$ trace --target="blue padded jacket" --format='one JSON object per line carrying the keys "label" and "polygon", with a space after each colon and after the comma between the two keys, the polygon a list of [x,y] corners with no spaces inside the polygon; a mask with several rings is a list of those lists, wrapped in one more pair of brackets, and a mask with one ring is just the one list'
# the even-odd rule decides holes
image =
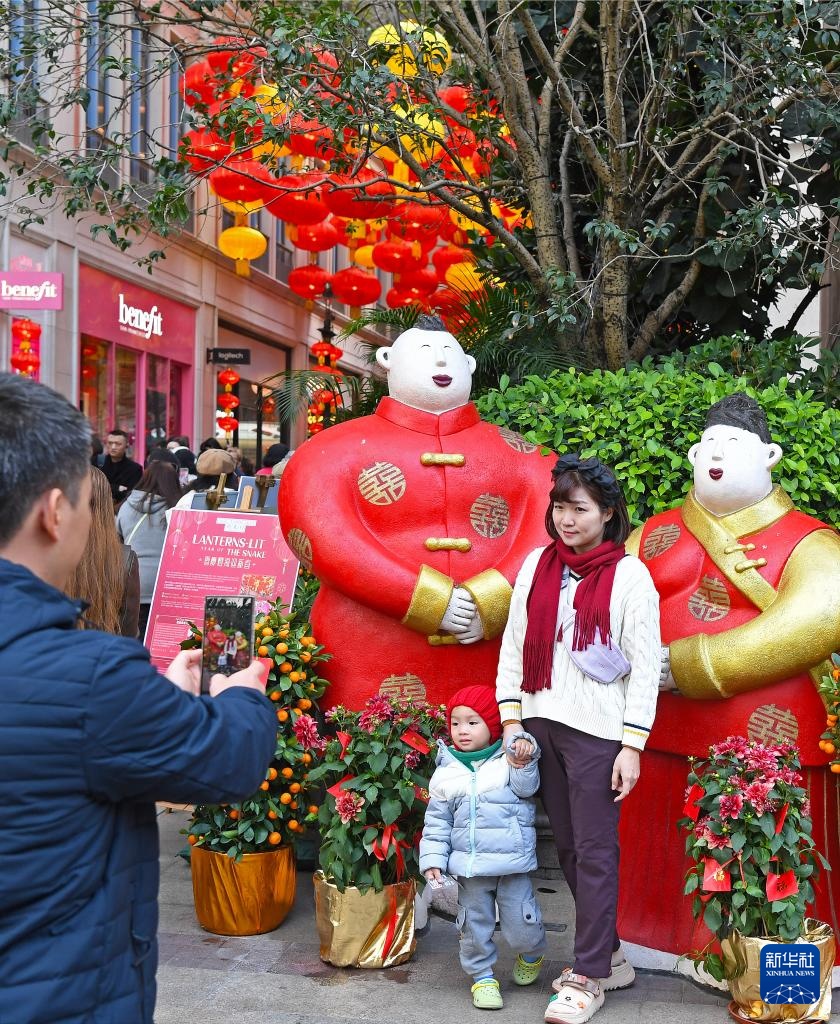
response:
{"label": "blue padded jacket", "polygon": [[19,565],[0,559],[0,922],[0,1020],[7,1024],[152,1024],[154,1012],[159,851],[154,801],[193,802],[233,801],[254,791],[264,777],[276,744],[276,717],[268,699],[253,691],[235,687],[217,698],[188,696],[156,671],[145,648],[135,640],[75,628],[81,607]]}

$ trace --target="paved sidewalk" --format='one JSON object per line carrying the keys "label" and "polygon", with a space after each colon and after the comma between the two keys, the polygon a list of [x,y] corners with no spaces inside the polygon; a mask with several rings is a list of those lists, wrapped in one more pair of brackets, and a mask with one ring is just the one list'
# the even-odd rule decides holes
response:
{"label": "paved sidewalk", "polygon": [[[297,900],[291,914],[277,930],[266,935],[242,938],[215,936],[202,930],[195,919],[189,868],[176,854],[184,844],[179,832],[189,818],[182,810],[159,815],[161,836],[160,955],[156,1024],[183,1024],[185,1018],[213,1024],[471,1024],[478,1021],[518,1024],[540,1023],[550,991],[550,982],[569,960],[573,938],[568,909],[568,894],[560,882],[537,882],[549,937],[549,959],[539,983],[522,990],[503,980],[504,1010],[492,1014],[472,1008],[468,980],[459,969],[456,931],[452,922],[432,915],[428,930],[419,937],[415,957],[405,966],[377,971],[337,969],[321,962],[318,953],[311,874],[299,872]],[[604,1009],[597,1015],[598,1024],[711,1024],[728,1021],[725,999],[683,979],[647,972],[639,974],[632,989],[608,994]],[[510,975],[514,957],[501,941],[497,975],[504,980]],[[840,1023],[840,1013],[831,1018]]]}

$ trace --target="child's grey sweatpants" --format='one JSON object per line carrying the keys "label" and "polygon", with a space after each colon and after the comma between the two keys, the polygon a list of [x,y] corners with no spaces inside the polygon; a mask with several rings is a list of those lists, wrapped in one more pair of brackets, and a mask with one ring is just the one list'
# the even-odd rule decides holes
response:
{"label": "child's grey sweatpants", "polygon": [[536,900],[530,877],[526,873],[513,875],[459,878],[459,911],[457,922],[460,935],[460,960],[463,970],[474,979],[491,972],[498,955],[493,939],[496,920],[496,904],[498,904],[501,935],[515,952],[536,958],[545,952],[546,939],[539,906]]}

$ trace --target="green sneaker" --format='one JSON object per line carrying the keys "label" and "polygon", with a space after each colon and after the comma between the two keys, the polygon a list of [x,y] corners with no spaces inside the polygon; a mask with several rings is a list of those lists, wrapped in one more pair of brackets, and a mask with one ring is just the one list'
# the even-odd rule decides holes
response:
{"label": "green sneaker", "polygon": [[531,962],[525,961],[521,955],[518,955],[513,969],[512,978],[515,985],[522,986],[527,986],[532,984],[537,981],[545,958],[541,956],[537,961]]}
{"label": "green sneaker", "polygon": [[495,978],[490,979],[484,979],[476,983],[471,987],[471,991],[473,998],[473,1004],[476,1008],[492,1010],[503,1008],[503,1000],[500,992],[499,983]]}

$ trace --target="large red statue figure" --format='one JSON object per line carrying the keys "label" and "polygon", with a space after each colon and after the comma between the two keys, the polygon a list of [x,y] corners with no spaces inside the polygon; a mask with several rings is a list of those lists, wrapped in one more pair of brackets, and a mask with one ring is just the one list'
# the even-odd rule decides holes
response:
{"label": "large red statue figure", "polygon": [[687,861],[676,821],[683,816],[688,755],[706,756],[709,745],[734,734],[769,742],[785,739],[798,744],[809,790],[816,844],[834,867],[817,881],[815,916],[840,931],[840,789],[818,744],[825,725],[825,709],[815,684],[828,669],[823,660],[840,647],[840,536],[825,524],[795,510],[784,490],[772,484],[770,471],[783,455],[779,446],[771,442],[764,413],[753,399],[740,393],[724,399],[711,408],[701,440],[689,452],[695,484],[682,506],[652,518],[629,538],[626,548],[644,561],[660,594],[663,670],[657,713],[634,798],[635,814],[622,815],[620,935],[633,944],[628,953],[636,965],[679,969],[678,956],[703,947],[711,936],[691,919],[690,898],[682,896]]}
{"label": "large red statue figure", "polygon": [[544,518],[552,464],[518,435],[482,421],[469,398],[474,362],[437,318],[421,317],[417,325],[377,352],[377,361],[387,371],[389,392],[372,415],[337,425],[311,438],[294,454],[283,476],[280,497],[280,522],[289,546],[322,582],[312,612],[313,631],[334,656],[329,666],[330,701],[356,708],[375,692],[441,702],[466,683],[494,685],[501,634],[506,623],[512,583],[527,553],[545,540]]}

